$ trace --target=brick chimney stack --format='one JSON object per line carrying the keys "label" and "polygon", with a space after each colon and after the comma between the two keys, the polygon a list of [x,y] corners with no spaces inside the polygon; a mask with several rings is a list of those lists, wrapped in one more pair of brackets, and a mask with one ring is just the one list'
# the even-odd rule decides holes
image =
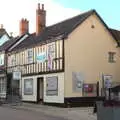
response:
{"label": "brick chimney stack", "polygon": [[19,30],[20,34],[21,35],[22,35],[29,32],[29,21],[27,19],[23,19],[23,17],[20,22],[20,32]]}
{"label": "brick chimney stack", "polygon": [[45,28],[46,24],[46,11],[44,9],[44,4],[42,4],[42,8],[40,7],[40,3],[38,3],[38,7],[36,11],[36,35],[37,35]]}

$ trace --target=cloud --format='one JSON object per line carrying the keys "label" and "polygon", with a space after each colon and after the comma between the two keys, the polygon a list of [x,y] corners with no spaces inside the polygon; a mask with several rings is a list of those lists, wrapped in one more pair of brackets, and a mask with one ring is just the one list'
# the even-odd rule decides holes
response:
{"label": "cloud", "polygon": [[13,32],[15,36],[19,34],[19,22],[21,18],[27,18],[29,20],[29,24],[30,32],[35,32],[36,24],[36,13],[37,3],[41,3],[45,4],[45,8],[47,12],[47,16],[46,19],[47,25],[50,25],[58,22],[73,16],[79,14],[80,14],[81,11],[77,9],[67,8],[58,3],[53,0],[0,0],[1,5],[0,10],[1,19],[0,20],[0,24],[3,24],[5,29],[9,32]]}

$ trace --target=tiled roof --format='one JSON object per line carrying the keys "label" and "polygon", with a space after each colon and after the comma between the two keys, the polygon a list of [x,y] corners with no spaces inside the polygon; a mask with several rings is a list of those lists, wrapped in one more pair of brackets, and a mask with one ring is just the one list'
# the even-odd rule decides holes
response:
{"label": "tiled roof", "polygon": [[120,31],[118,30],[113,29],[109,29],[112,34],[113,35],[115,39],[118,44],[119,47],[120,45]]}
{"label": "tiled roof", "polygon": [[38,44],[42,42],[46,42],[48,40],[52,40],[56,38],[57,37],[68,37],[66,36],[70,33],[79,25],[88,17],[93,13],[95,12],[95,10],[91,10],[87,12],[86,12],[74,17],[61,22],[53,25],[51,26],[46,27],[37,37],[34,32],[34,34],[32,34],[22,42],[16,47],[13,50],[12,48],[13,52],[15,50],[21,49],[27,47],[34,46],[32,45]]}
{"label": "tiled roof", "polygon": [[36,37],[36,34],[34,32],[33,34],[29,34],[29,36],[15,47],[11,50],[8,51],[12,51],[17,50],[24,48],[26,48],[32,45],[32,46],[36,44],[36,39],[35,41]]}
{"label": "tiled roof", "polygon": [[119,46],[120,46],[120,32],[116,30],[110,29],[108,27],[104,22],[100,16],[99,16],[95,10],[91,10],[87,12],[86,12],[72,18],[65,20],[61,22],[47,27],[46,27],[37,37],[35,33],[29,35],[29,37],[28,37],[22,41],[22,42],[12,49],[12,51],[14,51],[25,48],[28,48],[38,44],[43,43],[50,40],[51,41],[55,39],[61,38],[65,38],[79,25],[91,15],[94,13],[96,14],[104,25],[112,35],[115,39]]}

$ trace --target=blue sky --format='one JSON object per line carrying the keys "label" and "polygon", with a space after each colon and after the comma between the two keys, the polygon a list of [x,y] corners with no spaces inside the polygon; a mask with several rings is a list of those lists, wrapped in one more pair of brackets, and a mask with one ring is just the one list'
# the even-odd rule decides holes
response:
{"label": "blue sky", "polygon": [[108,26],[114,28],[119,29],[120,31],[120,0],[54,0],[57,2],[61,4],[65,7],[67,7],[75,9],[80,9],[82,11],[86,11],[90,9],[95,9],[98,13],[103,19]]}

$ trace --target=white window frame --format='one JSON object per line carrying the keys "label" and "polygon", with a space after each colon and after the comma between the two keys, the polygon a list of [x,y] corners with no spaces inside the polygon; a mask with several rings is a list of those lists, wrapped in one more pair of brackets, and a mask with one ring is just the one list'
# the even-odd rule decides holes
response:
{"label": "white window frame", "polygon": [[31,48],[27,50],[27,59],[28,61],[27,60],[28,64],[33,63],[33,49]]}

